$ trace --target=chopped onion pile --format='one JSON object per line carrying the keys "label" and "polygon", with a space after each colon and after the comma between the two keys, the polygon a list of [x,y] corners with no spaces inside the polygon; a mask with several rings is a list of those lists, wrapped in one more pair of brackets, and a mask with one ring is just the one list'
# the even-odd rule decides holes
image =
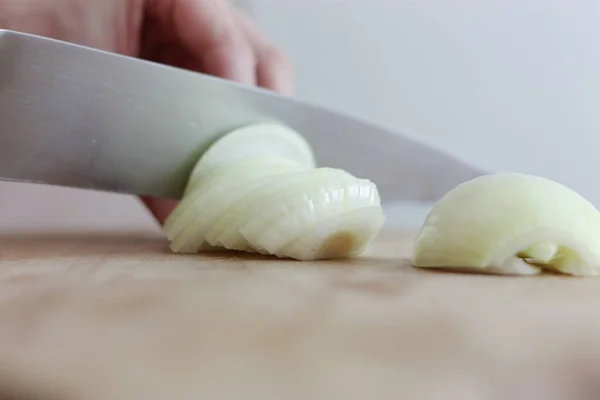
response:
{"label": "chopped onion pile", "polygon": [[242,128],[228,134],[211,146],[198,162],[191,175],[183,199],[167,220],[164,227],[173,252],[192,253],[220,248],[273,255],[283,258],[310,260],[352,257],[362,253],[385,222],[376,185],[365,179],[359,179],[342,170],[330,168],[316,168],[313,154],[308,144],[299,134],[289,128],[275,124],[260,124]]}
{"label": "chopped onion pile", "polygon": [[449,192],[441,199],[428,216],[416,239],[412,259],[413,266],[418,267],[505,274],[527,275],[538,274],[545,269],[578,276],[595,276],[600,272],[600,214],[592,204],[573,190],[546,178],[518,173],[502,173],[479,177],[464,183]]}

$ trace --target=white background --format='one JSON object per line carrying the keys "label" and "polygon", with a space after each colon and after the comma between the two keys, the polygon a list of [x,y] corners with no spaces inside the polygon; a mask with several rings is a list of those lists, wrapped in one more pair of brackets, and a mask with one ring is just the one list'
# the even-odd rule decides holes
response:
{"label": "white background", "polygon": [[[492,170],[516,170],[544,175],[569,185],[600,206],[600,48],[600,2],[592,0],[294,0],[240,0],[272,40],[288,54],[295,66],[297,97],[363,117],[400,131],[405,130],[437,140],[468,160]],[[28,217],[32,226],[60,221],[65,226],[83,225],[94,221],[109,226],[134,221],[141,224],[150,223],[147,215],[132,199],[102,194],[4,184],[0,188],[0,226]],[[401,210],[390,215],[393,224],[417,223],[423,215]],[[110,205],[99,206],[106,199]]]}

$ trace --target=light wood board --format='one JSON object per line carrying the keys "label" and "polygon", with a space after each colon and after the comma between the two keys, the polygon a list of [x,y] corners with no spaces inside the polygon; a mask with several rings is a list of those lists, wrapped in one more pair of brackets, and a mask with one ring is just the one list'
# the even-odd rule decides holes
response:
{"label": "light wood board", "polygon": [[585,279],[551,275],[518,278],[433,272],[414,269],[409,263],[413,235],[405,232],[384,232],[362,257],[352,260],[307,263],[229,253],[195,256],[170,255],[162,235],[151,232],[113,232],[57,234],[5,234],[0,239],[0,387],[31,390],[34,399],[84,400],[157,399],[328,399],[462,399],[594,399],[600,394],[600,279]]}

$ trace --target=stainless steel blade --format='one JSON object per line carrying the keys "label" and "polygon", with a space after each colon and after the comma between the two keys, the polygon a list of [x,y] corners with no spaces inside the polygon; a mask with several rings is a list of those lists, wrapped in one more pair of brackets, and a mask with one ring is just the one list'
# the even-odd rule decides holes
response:
{"label": "stainless steel blade", "polygon": [[423,143],[341,114],[282,97],[268,91],[245,86],[217,78],[36,36],[0,30],[0,179],[42,183],[132,194],[177,198],[181,196],[192,167],[204,150],[219,136],[237,127],[256,122],[279,121],[301,132],[313,147],[320,165],[342,168],[357,176],[371,179],[378,185],[384,202],[397,201],[434,201],[458,183],[481,174],[480,170]]}

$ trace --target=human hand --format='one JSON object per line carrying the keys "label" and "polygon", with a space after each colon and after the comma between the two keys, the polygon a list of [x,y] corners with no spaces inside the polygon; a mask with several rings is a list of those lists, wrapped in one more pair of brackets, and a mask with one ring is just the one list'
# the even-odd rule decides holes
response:
{"label": "human hand", "polygon": [[[292,94],[292,70],[286,59],[256,28],[248,18],[237,11],[225,0],[0,0],[0,28],[30,33],[158,62],[182,68],[190,69],[252,85],[258,85],[285,94]],[[177,204],[173,200],[143,198],[143,202],[159,221],[163,222]]]}

